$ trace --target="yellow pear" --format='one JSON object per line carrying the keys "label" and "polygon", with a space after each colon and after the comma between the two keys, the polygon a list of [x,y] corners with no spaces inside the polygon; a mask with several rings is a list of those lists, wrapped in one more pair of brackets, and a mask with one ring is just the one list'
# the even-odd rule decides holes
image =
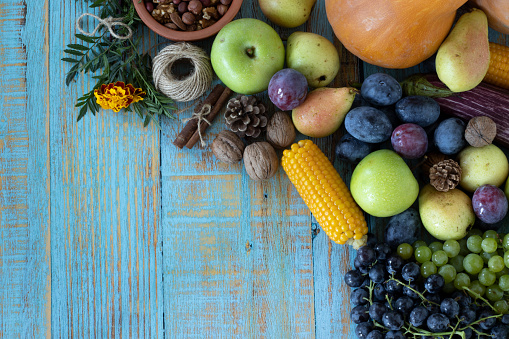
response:
{"label": "yellow pear", "polygon": [[438,76],[443,83],[448,86],[451,91],[458,92],[467,91],[477,86],[483,79],[488,69],[490,57],[488,35],[488,22],[485,14],[482,10],[474,9],[470,12],[462,15],[448,36],[441,45],[437,53],[436,60],[436,69]]}
{"label": "yellow pear", "polygon": [[297,27],[307,21],[316,0],[259,0],[259,5],[264,15],[272,22],[282,27],[291,28]]}

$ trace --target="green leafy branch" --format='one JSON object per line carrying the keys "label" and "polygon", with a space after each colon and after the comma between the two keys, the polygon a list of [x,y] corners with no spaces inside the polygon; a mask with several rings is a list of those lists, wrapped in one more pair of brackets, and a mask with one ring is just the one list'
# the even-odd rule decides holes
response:
{"label": "green leafy branch", "polygon": [[[141,45],[141,37],[125,40],[115,39],[103,29],[102,33],[98,36],[91,37],[79,33],[74,35],[82,44],[74,43],[68,44],[64,52],[69,54],[61,60],[73,64],[66,75],[65,83],[68,87],[79,74],[94,73],[100,73],[91,77],[97,81],[91,90],[77,99],[76,107],[80,107],[77,119],[78,122],[89,112],[94,115],[99,111],[100,107],[97,103],[93,92],[102,85],[119,81],[130,84],[145,91],[146,95],[143,100],[132,104],[124,110],[130,112],[134,111],[144,122],[145,127],[152,121],[159,127],[159,122],[153,117],[163,115],[169,118],[174,118],[172,112],[175,108],[173,101],[156,90],[152,80],[152,61],[149,55],[140,53]],[[124,22],[135,32],[142,23],[136,14],[133,3],[129,1],[96,0],[88,7],[92,8],[101,7],[99,17],[103,19],[110,17],[122,17]],[[118,35],[125,35],[129,32],[126,27],[116,27]]]}

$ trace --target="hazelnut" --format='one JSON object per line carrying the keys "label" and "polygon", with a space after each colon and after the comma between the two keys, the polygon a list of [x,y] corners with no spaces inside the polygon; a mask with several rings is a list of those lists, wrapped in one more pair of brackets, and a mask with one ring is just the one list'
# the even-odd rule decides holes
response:
{"label": "hazelnut", "polygon": [[201,0],[199,1],[203,4],[202,5],[206,7],[211,5],[211,0]]}
{"label": "hazelnut", "polygon": [[295,139],[296,135],[295,128],[291,119],[288,114],[281,111],[278,111],[272,116],[267,125],[266,134],[267,141],[275,147],[280,148],[285,148],[291,145]]}
{"label": "hazelnut", "polygon": [[185,2],[181,2],[178,6],[178,11],[179,13],[183,13],[187,11],[188,7],[188,4]]}
{"label": "hazelnut", "polygon": [[212,143],[211,148],[212,152],[219,160],[229,164],[233,164],[238,162],[242,159],[244,148],[244,144],[240,138],[234,133],[228,130],[224,130],[218,134]]}
{"label": "hazelnut", "polygon": [[224,16],[229,8],[229,7],[230,6],[221,4],[217,6],[217,11],[220,16]]}
{"label": "hazelnut", "polygon": [[173,0],[173,4],[178,5],[181,3],[181,0]]}
{"label": "hazelnut", "polygon": [[246,171],[250,178],[256,181],[265,180],[274,176],[278,168],[279,160],[273,147],[267,142],[256,142],[246,147],[244,151],[244,163]]}
{"label": "hazelnut", "polygon": [[202,3],[198,0],[192,0],[189,2],[188,9],[189,11],[196,15],[200,14],[203,8],[203,7]]}
{"label": "hazelnut", "polygon": [[220,3],[224,5],[230,5],[232,1],[233,0],[220,0]]}
{"label": "hazelnut", "polygon": [[149,13],[153,13],[152,12],[154,9],[154,4],[151,2],[146,2],[145,5],[146,8]]}
{"label": "hazelnut", "polygon": [[182,14],[182,20],[186,25],[190,25],[194,24],[195,20],[195,16],[190,12],[186,12]]}

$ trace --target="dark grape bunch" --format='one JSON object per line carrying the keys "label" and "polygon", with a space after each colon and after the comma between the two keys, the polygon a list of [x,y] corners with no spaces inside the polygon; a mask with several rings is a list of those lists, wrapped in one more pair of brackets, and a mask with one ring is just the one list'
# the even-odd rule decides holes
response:
{"label": "dark grape bunch", "polygon": [[[345,283],[352,288],[350,299],[352,304],[351,321],[356,324],[356,334],[358,338],[374,339],[411,338],[429,339],[434,338],[482,338],[509,339],[509,309],[509,305],[503,296],[493,303],[493,299],[483,293],[484,297],[478,293],[478,289],[465,281],[471,276],[463,272],[452,272],[460,262],[453,258],[461,257],[468,250],[467,241],[435,242],[427,246],[423,241],[416,241],[413,246],[409,244],[400,244],[394,253],[388,243],[376,243],[372,234],[368,234],[368,244],[358,250],[354,262],[355,269],[348,271],[344,277]],[[506,242],[509,248],[509,236]]]}

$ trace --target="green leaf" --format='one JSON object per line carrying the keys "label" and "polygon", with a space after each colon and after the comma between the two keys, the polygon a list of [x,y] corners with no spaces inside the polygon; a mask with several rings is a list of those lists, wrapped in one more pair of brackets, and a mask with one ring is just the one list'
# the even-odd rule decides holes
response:
{"label": "green leaf", "polygon": [[78,56],[83,56],[84,54],[84,53],[71,49],[65,49],[64,52],[70,54]]}
{"label": "green leaf", "polygon": [[60,60],[67,62],[74,63],[78,63],[79,61],[75,59],[69,58],[63,58]]}
{"label": "green leaf", "polygon": [[82,45],[76,44],[70,44],[68,45],[67,46],[67,47],[77,50],[85,51],[89,50],[89,48]]}
{"label": "green leaf", "polygon": [[87,106],[84,106],[80,109],[79,114],[77,118],[77,121],[79,121],[86,115],[87,111]]}
{"label": "green leaf", "polygon": [[66,77],[65,84],[66,82],[66,86],[69,86],[72,81],[77,74],[77,72],[69,72]]}
{"label": "green leaf", "polygon": [[104,55],[103,53],[103,61],[105,69],[104,72],[105,74],[109,74],[110,70],[110,68],[108,58],[105,53]]}
{"label": "green leaf", "polygon": [[96,39],[100,38],[98,37],[87,36],[82,34],[77,33],[77,34],[74,35],[79,39],[84,41],[88,43],[94,43]]}
{"label": "green leaf", "polygon": [[151,120],[151,117],[148,113],[145,117],[144,123],[144,127],[148,126],[148,124],[149,124]]}
{"label": "green leaf", "polygon": [[88,7],[93,8],[102,6],[105,1],[106,0],[97,0]]}

